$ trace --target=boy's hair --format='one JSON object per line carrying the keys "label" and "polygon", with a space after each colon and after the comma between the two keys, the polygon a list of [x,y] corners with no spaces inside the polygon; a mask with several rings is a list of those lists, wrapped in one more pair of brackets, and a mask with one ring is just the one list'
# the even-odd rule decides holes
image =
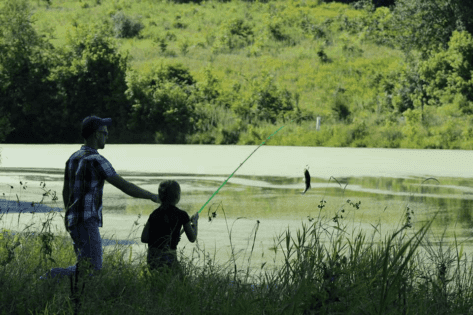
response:
{"label": "boy's hair", "polygon": [[180,186],[176,181],[172,180],[166,180],[168,181],[161,182],[159,186],[158,193],[160,199],[162,203],[172,203],[177,200],[180,194]]}

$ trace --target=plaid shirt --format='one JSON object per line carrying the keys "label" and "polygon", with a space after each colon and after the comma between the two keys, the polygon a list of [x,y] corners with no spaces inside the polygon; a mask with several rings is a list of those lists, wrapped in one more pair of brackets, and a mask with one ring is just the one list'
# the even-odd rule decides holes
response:
{"label": "plaid shirt", "polygon": [[102,200],[104,180],[117,174],[109,161],[98,153],[97,150],[84,145],[80,150],[71,155],[66,164],[64,180],[68,188],[69,194],[67,197],[65,221],[66,230],[70,230],[73,225],[84,222],[91,218],[97,218],[99,221],[99,226],[102,227],[103,218],[102,215]]}

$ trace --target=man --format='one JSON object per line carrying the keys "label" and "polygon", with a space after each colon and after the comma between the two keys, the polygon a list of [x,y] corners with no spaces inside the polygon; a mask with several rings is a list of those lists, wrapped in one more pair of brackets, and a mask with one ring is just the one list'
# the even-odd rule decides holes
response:
{"label": "man", "polygon": [[74,249],[78,259],[76,265],[65,268],[55,268],[39,279],[44,279],[50,276],[54,279],[58,274],[70,276],[75,273],[79,265],[83,265],[87,259],[95,270],[102,270],[102,248],[100,234],[98,228],[103,226],[102,205],[103,186],[105,180],[132,197],[151,200],[160,204],[159,196],[148,191],[144,190],[125,180],[116,172],[108,160],[98,153],[97,149],[104,149],[106,140],[108,136],[108,128],[111,124],[111,118],[102,119],[95,116],[88,116],[83,120],[81,134],[86,143],[76,152],[72,154],[66,163],[63,192],[63,198],[66,211],[65,218],[65,227],[70,234],[74,244]]}

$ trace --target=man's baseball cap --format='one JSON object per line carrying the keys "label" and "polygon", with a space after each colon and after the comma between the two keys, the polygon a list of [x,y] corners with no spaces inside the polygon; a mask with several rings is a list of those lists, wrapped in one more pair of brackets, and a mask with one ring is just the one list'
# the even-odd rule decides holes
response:
{"label": "man's baseball cap", "polygon": [[84,139],[86,139],[93,133],[98,130],[100,126],[111,126],[112,122],[112,118],[106,118],[102,119],[102,118],[95,116],[88,116],[82,121],[82,125],[81,134]]}

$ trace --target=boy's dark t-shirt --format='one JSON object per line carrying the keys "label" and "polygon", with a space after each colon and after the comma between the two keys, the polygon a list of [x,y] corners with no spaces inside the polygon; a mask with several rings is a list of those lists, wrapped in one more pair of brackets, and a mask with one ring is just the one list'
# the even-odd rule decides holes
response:
{"label": "boy's dark t-shirt", "polygon": [[169,248],[175,251],[180,240],[180,231],[183,225],[187,224],[190,220],[189,215],[184,211],[172,205],[162,205],[153,211],[148,220],[150,225],[149,230],[148,248],[155,248],[161,250],[165,250]]}

